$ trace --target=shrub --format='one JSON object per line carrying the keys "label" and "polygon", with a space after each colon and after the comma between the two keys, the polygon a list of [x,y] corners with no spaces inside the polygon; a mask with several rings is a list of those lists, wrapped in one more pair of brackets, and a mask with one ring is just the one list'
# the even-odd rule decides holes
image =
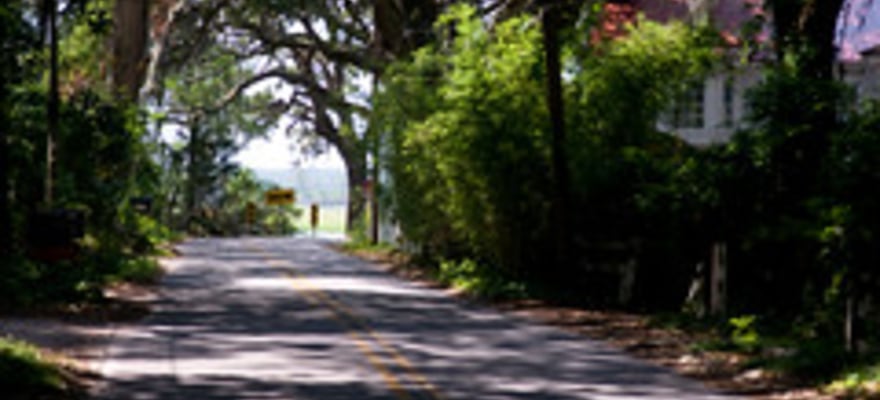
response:
{"label": "shrub", "polygon": [[442,261],[437,272],[437,277],[440,282],[463,291],[471,295],[489,299],[502,299],[521,298],[527,293],[525,284],[513,280],[499,273],[497,269],[488,268],[485,264],[479,263],[471,259],[466,259],[461,261]]}
{"label": "shrub", "polygon": [[13,399],[55,398],[67,388],[59,368],[45,360],[37,348],[22,341],[0,338],[0,391]]}

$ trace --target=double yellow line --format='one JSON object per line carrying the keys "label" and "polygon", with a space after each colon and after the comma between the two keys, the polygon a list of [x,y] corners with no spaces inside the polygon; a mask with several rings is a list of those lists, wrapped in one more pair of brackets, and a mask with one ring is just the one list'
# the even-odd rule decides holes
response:
{"label": "double yellow line", "polygon": [[[370,364],[381,375],[384,382],[399,400],[408,400],[426,397],[435,400],[444,400],[445,398],[435,386],[422,374],[416,369],[414,365],[391,344],[369,326],[365,320],[361,318],[347,306],[335,299],[308,280],[309,279],[291,268],[283,261],[266,258],[266,261],[271,265],[283,268],[293,287],[307,302],[316,307],[324,307],[330,310],[337,321],[346,328],[347,333]],[[405,380],[414,385],[418,390],[407,389],[400,377],[393,372],[396,364],[396,369],[404,371]],[[415,393],[421,394],[414,397]]]}

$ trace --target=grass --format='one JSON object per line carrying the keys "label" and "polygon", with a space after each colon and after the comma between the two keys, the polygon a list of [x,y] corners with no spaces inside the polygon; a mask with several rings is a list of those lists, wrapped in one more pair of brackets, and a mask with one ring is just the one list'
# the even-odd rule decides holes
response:
{"label": "grass", "polygon": [[525,283],[512,280],[503,275],[496,270],[470,259],[459,261],[445,261],[441,262],[436,272],[436,279],[443,284],[457,289],[469,295],[491,300],[526,298],[528,291]]}
{"label": "grass", "polygon": [[880,359],[875,353],[873,357],[857,357],[846,352],[839,338],[820,337],[809,337],[792,330],[781,331],[766,324],[761,324],[755,316],[743,316],[726,319],[700,319],[686,314],[654,316],[652,323],[658,326],[708,334],[693,344],[692,349],[697,352],[708,351],[734,352],[746,357],[743,368],[760,368],[799,385],[815,387],[840,399],[880,399]]}
{"label": "grass", "polygon": [[0,392],[13,397],[3,397],[14,399],[57,398],[65,398],[64,393],[70,390],[64,379],[60,368],[54,365],[45,359],[36,347],[24,342],[6,338],[0,338]]}
{"label": "grass", "polygon": [[119,264],[114,274],[107,279],[112,283],[121,282],[127,282],[141,284],[155,284],[161,276],[163,271],[157,260],[152,257],[142,256],[140,257],[135,257],[119,260]]}
{"label": "grass", "polygon": [[341,246],[342,250],[348,252],[356,252],[379,253],[391,253],[395,248],[392,244],[384,243],[373,244],[367,241],[357,241],[354,240],[343,243]]}
{"label": "grass", "polygon": [[880,398],[880,362],[874,362],[847,371],[829,384],[826,388],[828,392],[833,393],[839,397],[856,399],[857,398]]}

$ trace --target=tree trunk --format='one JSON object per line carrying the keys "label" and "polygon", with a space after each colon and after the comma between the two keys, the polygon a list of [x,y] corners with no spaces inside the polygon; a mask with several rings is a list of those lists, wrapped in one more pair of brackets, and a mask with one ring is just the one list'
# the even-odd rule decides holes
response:
{"label": "tree trunk", "polygon": [[5,82],[5,77],[0,77],[0,259],[10,253],[12,248],[12,232],[11,213],[9,197],[10,180],[8,155],[9,151],[8,146],[9,146],[8,135],[9,124],[7,120],[7,101],[4,97],[7,92],[7,82]]}
{"label": "tree trunk", "polygon": [[[782,149],[781,160],[788,164],[791,172],[785,176],[790,180],[785,186],[797,190],[792,198],[803,198],[821,188],[825,184],[821,179],[822,162],[827,156],[830,145],[830,134],[837,129],[837,110],[834,105],[837,95],[830,84],[834,81],[834,68],[836,52],[834,41],[838,18],[845,0],[772,0],[773,19],[777,40],[777,57],[780,64],[786,55],[794,55],[796,61],[794,73],[799,80],[806,84],[816,85],[825,98],[820,99],[826,107],[806,106],[800,113],[798,122],[810,128],[789,140],[789,146]],[[845,347],[852,352],[857,352],[859,337],[859,317],[857,311],[860,298],[856,273],[851,272],[847,278],[845,319],[844,324]],[[784,94],[776,101],[787,102]]]}
{"label": "tree trunk", "polygon": [[808,2],[803,8],[800,19],[801,23],[800,28],[801,34],[810,46],[812,51],[807,53],[806,57],[801,63],[801,74],[811,78],[830,81],[834,79],[833,68],[835,60],[836,50],[834,43],[838,17],[841,11],[844,0],[817,0]]}
{"label": "tree trunk", "polygon": [[185,199],[185,219],[186,229],[191,229],[192,223],[197,215],[197,207],[200,201],[198,198],[198,188],[200,184],[200,176],[201,160],[200,153],[201,149],[200,136],[200,125],[198,120],[190,124],[190,133],[189,140],[187,144],[187,169]]}
{"label": "tree trunk", "polygon": [[55,143],[59,122],[59,102],[58,61],[57,0],[48,1],[48,28],[50,44],[49,94],[47,108],[48,128],[46,140],[46,167],[44,181],[44,206],[48,208],[52,207],[54,196],[53,189],[54,185]]}
{"label": "tree trunk", "polygon": [[436,0],[376,0],[373,4],[373,10],[375,23],[374,38],[374,46],[398,59],[407,55],[416,49],[427,44],[433,40],[433,32],[432,27],[439,13],[439,6]]}
{"label": "tree trunk", "polygon": [[348,194],[347,207],[346,232],[351,232],[357,227],[356,222],[363,220],[365,208],[365,198],[363,190],[364,185],[367,179],[367,167],[365,157],[358,152],[346,148],[351,146],[338,146],[341,155],[346,166],[348,179]]}
{"label": "tree trunk", "polygon": [[570,250],[569,207],[569,174],[565,149],[566,137],[564,107],[561,80],[560,53],[559,35],[558,28],[560,23],[559,8],[553,1],[546,1],[541,14],[547,81],[547,101],[551,121],[551,151],[553,176],[552,201],[552,210],[553,230],[555,245],[554,276],[562,277],[571,260]]}
{"label": "tree trunk", "polygon": [[[9,163],[9,134],[10,126],[8,117],[9,113],[8,89],[12,86],[11,78],[7,71],[1,71],[0,76],[0,260],[12,251],[12,238],[11,205],[9,197],[10,182]],[[0,54],[0,63],[6,70],[6,66],[16,66],[16,51],[5,51]],[[0,11],[4,12],[11,16],[18,17],[17,3],[13,5],[6,5],[0,6]],[[0,45],[9,46],[5,41],[10,39],[5,37],[0,40]],[[3,23],[11,23],[4,18]],[[2,273],[2,265],[0,265],[0,273]],[[9,32],[4,29],[4,33]]]}
{"label": "tree trunk", "polygon": [[369,194],[370,196],[370,224],[370,239],[372,244],[378,244],[379,240],[380,221],[378,197],[380,170],[379,157],[380,156],[378,146],[373,155],[373,165],[371,169],[371,185]]}
{"label": "tree trunk", "polygon": [[142,83],[146,76],[148,31],[149,20],[148,7],[148,0],[117,0],[114,9],[114,31],[112,39],[113,60],[112,77],[114,88],[118,94],[131,101],[136,101]]}

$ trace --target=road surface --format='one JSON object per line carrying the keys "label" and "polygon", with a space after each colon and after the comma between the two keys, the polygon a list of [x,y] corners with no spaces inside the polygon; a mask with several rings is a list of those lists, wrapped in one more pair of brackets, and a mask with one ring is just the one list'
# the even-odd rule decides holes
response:
{"label": "road surface", "polygon": [[322,242],[309,239],[196,239],[181,246],[182,256],[170,261],[171,272],[165,277],[156,311],[138,325],[120,330],[100,369],[107,380],[95,396],[100,399],[201,400],[226,399],[389,399],[393,400],[422,399],[535,399],[558,400],[581,399],[668,399],[672,400],[725,399],[694,382],[636,360],[600,343],[452,298],[444,292],[397,279],[364,262],[330,251]]}

